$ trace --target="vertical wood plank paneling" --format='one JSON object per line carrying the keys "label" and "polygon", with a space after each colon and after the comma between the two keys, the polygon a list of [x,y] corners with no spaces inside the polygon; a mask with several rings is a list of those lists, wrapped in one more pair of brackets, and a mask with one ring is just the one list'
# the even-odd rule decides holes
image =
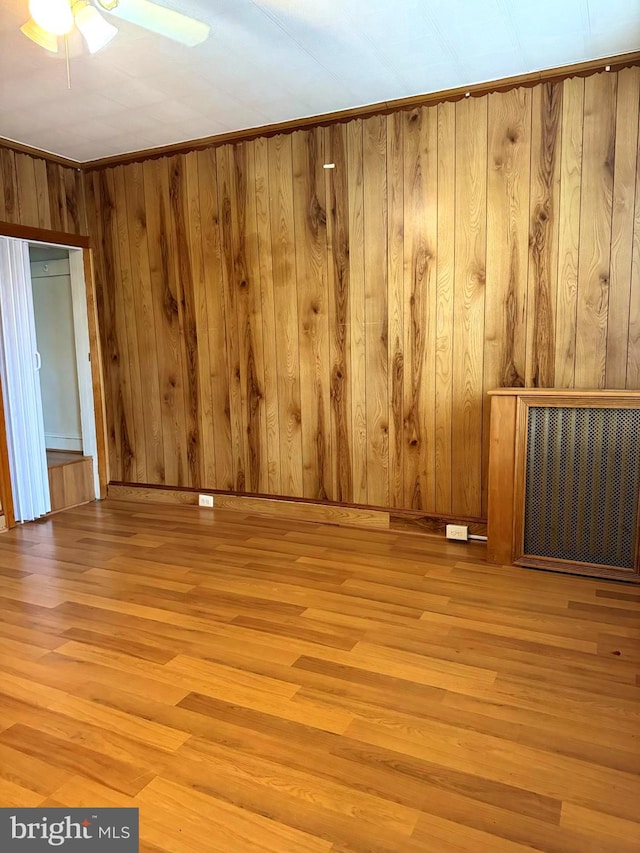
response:
{"label": "vertical wood plank paneling", "polygon": [[134,300],[134,290],[129,243],[129,226],[126,203],[126,189],[127,177],[123,166],[113,168],[114,225],[116,229],[112,233],[116,263],[116,320],[118,327],[118,336],[126,348],[127,358],[124,367],[123,396],[126,417],[130,425],[130,436],[133,456],[129,462],[136,481],[150,481],[146,458],[147,444],[145,437],[145,408],[140,365],[138,337],[137,306]]}
{"label": "vertical wood plank paneling", "polygon": [[486,237],[487,99],[470,99],[456,103],[456,226],[455,245],[456,263],[454,281],[454,350],[452,431],[453,439],[452,468],[455,473],[452,485],[452,509],[455,514],[480,516],[482,491],[483,361]]}
{"label": "vertical wood plank paneling", "polygon": [[3,190],[0,202],[1,207],[0,212],[3,220],[12,223],[20,222],[17,180],[15,160],[15,151],[0,146],[0,180]]}
{"label": "vertical wood plank paneling", "polygon": [[455,243],[456,224],[455,220],[456,118],[455,104],[450,103],[437,106],[438,134],[438,218],[436,284],[436,355],[434,385],[435,389],[435,437],[436,513],[452,513],[452,413],[453,391],[453,346]]}
{"label": "vertical wood plank paneling", "polygon": [[363,130],[364,223],[366,395],[367,427],[367,466],[368,474],[367,503],[378,506],[389,506],[389,461],[388,356],[387,253],[386,117],[374,117],[364,121]]}
{"label": "vertical wood plank paneling", "polygon": [[363,145],[363,121],[357,120],[347,125],[349,217],[349,280],[350,350],[352,449],[353,503],[367,503],[367,459],[366,446],[367,424],[366,397],[365,305],[364,238]]}
{"label": "vertical wood plank paneling", "polygon": [[111,300],[107,296],[106,289],[107,271],[112,264],[112,254],[110,244],[105,243],[105,224],[110,214],[108,198],[102,198],[103,173],[93,173],[88,175],[85,181],[85,189],[87,200],[88,225],[94,246],[93,259],[94,279],[104,375],[108,464],[112,479],[122,479],[120,431],[116,427],[119,409],[118,398],[115,387],[119,379],[119,362],[120,356],[117,345],[113,338],[113,325],[111,321]]}
{"label": "vertical wood plank paneling", "polygon": [[531,173],[530,190],[530,252],[527,321],[527,348],[526,385],[536,387],[552,387],[555,373],[555,314],[558,259],[559,202],[562,93],[562,83],[545,83],[533,91],[532,110]]}
{"label": "vertical wood plank paneling", "polygon": [[[205,455],[206,485],[225,490],[232,490],[234,485],[233,448],[232,444],[229,388],[230,366],[230,352],[226,344],[221,237],[219,205],[217,186],[217,169],[215,151],[211,149],[197,153],[201,228],[202,232],[203,276],[202,286],[206,305],[206,321],[210,351],[210,365],[211,423],[205,426],[213,442],[215,460],[212,464]],[[215,480],[209,480],[210,473],[207,467],[211,463],[215,468]],[[205,453],[209,437],[202,448]]]}
{"label": "vertical wood plank paneling", "polygon": [[63,166],[50,160],[30,155],[0,144],[0,221],[27,226],[65,232],[81,236],[87,233],[87,226],[82,174],[80,169]]}
{"label": "vertical wood plank paneling", "polygon": [[239,144],[227,148],[229,173],[231,242],[231,263],[232,275],[230,283],[231,303],[235,307],[237,331],[239,366],[239,384],[243,434],[240,441],[245,450],[244,490],[249,491],[258,491],[260,460],[260,442],[252,400],[256,383],[255,370],[255,341],[250,319],[247,291],[255,286],[249,271],[246,250],[246,230],[248,187],[247,151],[245,145]]}
{"label": "vertical wood plank paneling", "polygon": [[[96,279],[108,395],[109,451],[113,478],[334,500],[478,517],[485,513],[488,426],[485,392],[498,385],[640,386],[640,187],[637,162],[640,70],[575,79],[223,147],[87,174],[86,185],[90,230],[96,249]],[[0,161],[0,214],[48,221],[51,228],[85,228],[82,203],[74,213],[77,173],[44,161],[23,162],[10,153]]]}
{"label": "vertical wood plank paneling", "polygon": [[407,113],[404,125],[404,204],[405,208],[404,291],[404,386],[404,506],[429,511],[435,510],[435,387],[437,212],[437,111],[421,108]]}
{"label": "vertical wood plank paneling", "polygon": [[235,285],[234,253],[235,249],[233,226],[234,208],[236,204],[235,191],[233,151],[232,146],[227,145],[216,150],[220,237],[222,256],[222,276],[227,357],[232,453],[234,490],[246,491],[248,460],[249,454],[246,440],[247,428],[242,398],[241,356],[239,334],[237,323],[237,291]]}
{"label": "vertical wood plank paneling", "polygon": [[179,330],[178,305],[175,291],[171,237],[169,232],[170,224],[168,179],[166,162],[158,160],[144,162],[144,188],[146,204],[149,259],[152,299],[158,351],[158,373],[160,396],[165,482],[170,485],[179,482],[185,482],[186,470],[186,431],[183,420],[180,415],[183,411],[183,383],[178,342]]}
{"label": "vertical wood plank paneling", "polygon": [[640,100],[640,67],[621,70],[618,74],[617,109],[616,115],[611,240],[611,262],[607,325],[606,368],[605,385],[609,388],[625,388],[627,367],[627,343],[629,334],[634,211],[635,207],[635,178],[638,167],[638,112]]}
{"label": "vertical wood plank paneling", "polygon": [[198,487],[201,482],[199,410],[199,350],[197,334],[196,315],[192,260],[187,230],[188,208],[185,168],[185,155],[177,155],[168,159],[169,203],[170,228],[173,263],[169,267],[173,277],[173,290],[176,300],[179,332],[178,345],[183,381],[183,397],[176,399],[178,415],[185,425],[186,433],[186,481],[188,485]]}
{"label": "vertical wood plank paneling", "polygon": [[237,231],[235,259],[239,334],[241,353],[242,396],[247,427],[247,444],[249,452],[249,463],[247,485],[248,490],[264,494],[268,489],[268,460],[266,442],[266,427],[263,340],[263,331],[261,315],[261,287],[256,226],[255,173],[254,145],[246,143],[234,147],[234,157],[236,188],[236,208],[237,216],[234,220],[234,227]]}
{"label": "vertical wood plank paneling", "polygon": [[529,183],[531,124],[531,91],[522,89],[502,94],[490,95],[488,101],[489,138],[488,143],[487,212],[487,244],[493,248],[487,257],[487,277],[484,366],[486,391],[497,387],[523,387],[525,382],[527,291],[529,226]]}
{"label": "vertical wood plank paneling", "polygon": [[46,161],[39,159],[34,159],[34,168],[36,184],[36,190],[38,213],[38,226],[47,229],[51,229],[51,219],[50,202],[47,182]]}
{"label": "vertical wood plank paneling", "polygon": [[404,190],[403,115],[395,112],[387,117],[387,285],[388,325],[388,411],[389,435],[388,441],[389,455],[389,506],[402,507],[404,503],[404,432],[403,425],[404,399]]}
{"label": "vertical wood plank paneling", "polygon": [[96,281],[98,308],[102,310],[102,349],[104,363],[109,365],[111,381],[109,385],[111,404],[111,417],[108,422],[111,434],[110,449],[115,451],[115,462],[111,468],[117,473],[115,477],[125,481],[132,474],[133,446],[133,436],[129,410],[124,405],[129,383],[126,374],[128,355],[121,326],[118,322],[118,315],[122,315],[117,282],[119,257],[116,244],[117,232],[113,179],[109,169],[97,175],[96,197],[100,205],[97,217],[100,221],[99,229],[100,245],[103,260],[102,275]]}
{"label": "vertical wood plank paneling", "polygon": [[176,452],[178,457],[182,481],[191,485],[193,468],[191,414],[188,410],[188,390],[193,386],[194,378],[193,366],[189,364],[186,351],[192,344],[186,333],[184,321],[184,289],[181,272],[189,278],[188,256],[185,251],[184,230],[179,200],[181,194],[182,172],[180,158],[164,158],[160,169],[162,217],[166,223],[168,254],[167,258],[165,291],[167,322],[168,341],[175,356],[177,371],[175,394],[171,400],[171,413]]}
{"label": "vertical wood plank paneling", "polygon": [[425,165],[425,218],[428,264],[426,300],[427,316],[423,319],[426,335],[425,360],[423,372],[428,385],[422,399],[423,404],[421,418],[425,426],[425,440],[420,449],[421,464],[424,470],[424,483],[421,488],[422,498],[421,509],[427,512],[435,512],[436,476],[436,445],[435,440],[436,406],[435,389],[437,326],[437,291],[438,183],[438,125],[436,109],[428,109],[426,127],[427,154]]}
{"label": "vertical wood plank paneling", "polygon": [[[108,296],[112,301],[112,318],[114,337],[121,360],[120,379],[114,390],[119,397],[119,405],[121,409],[121,438],[123,479],[127,481],[136,475],[138,469],[136,427],[134,415],[134,400],[132,392],[132,373],[136,360],[133,349],[129,344],[127,332],[127,314],[126,281],[130,271],[121,267],[126,256],[121,247],[118,214],[119,201],[117,197],[118,189],[116,185],[117,167],[106,170],[103,192],[105,188],[113,211],[105,224],[105,237],[111,248],[112,255],[111,274],[107,276],[105,283]],[[64,202],[61,209],[64,212]],[[65,221],[63,212],[63,226]]]}
{"label": "vertical wood plank paneling", "polygon": [[[526,88],[505,93],[498,93],[488,96],[487,245],[492,248],[487,254],[487,276],[485,312],[484,371],[484,392],[500,387],[524,387],[525,381],[528,257],[529,245],[529,174],[531,155],[531,91]],[[490,408],[486,403],[483,413],[483,470],[488,471]],[[483,512],[486,512],[487,477],[483,477]]]}
{"label": "vertical wood plank paneling", "polygon": [[276,136],[268,141],[269,155],[270,205],[273,270],[276,347],[277,351],[278,403],[280,438],[281,487],[285,495],[301,496],[303,487],[300,376],[295,255],[295,236],[293,195],[292,136]]}
{"label": "vertical wood plank paneling", "polygon": [[326,170],[328,280],[331,382],[331,417],[332,459],[331,498],[343,502],[351,502],[353,492],[351,446],[351,404],[350,343],[349,210],[347,138],[345,125],[334,125],[325,131],[326,159],[336,167]]}
{"label": "vertical wood plank paneling", "polygon": [[331,467],[329,361],[326,237],[326,212],[323,165],[324,160],[323,137],[320,130],[296,131],[292,136],[294,207],[299,333],[299,356],[300,360],[303,473],[303,496],[313,499],[328,499]]}
{"label": "vertical wood plank paneling", "polygon": [[584,97],[584,78],[566,79],[563,84],[561,144],[558,257],[555,339],[555,387],[570,388],[574,386],[576,329],[578,262],[580,239],[580,211],[582,184],[582,152]]}
{"label": "vertical wood plank paneling", "polygon": [[79,170],[75,169],[60,167],[61,175],[62,190],[64,195],[65,225],[65,230],[74,234],[81,234],[83,230],[84,224],[82,221],[82,210],[79,201],[81,197],[81,174]]}
{"label": "vertical wood plank paneling", "polygon": [[579,388],[601,388],[605,386],[606,372],[607,319],[609,299],[611,232],[616,115],[617,76],[602,72],[585,79],[583,155],[583,178],[581,198],[579,266],[578,275],[575,386]]}
{"label": "vertical wood plank paneling", "polygon": [[61,167],[56,163],[47,160],[46,167],[51,225],[51,229],[59,231],[67,231],[66,217],[65,194],[61,172]]}
{"label": "vertical wood plank paneling", "polygon": [[185,212],[193,291],[193,316],[197,346],[197,404],[195,412],[198,425],[199,447],[199,465],[198,480],[202,487],[206,484],[217,482],[216,470],[212,381],[212,371],[211,360],[213,347],[209,337],[209,325],[204,254],[205,237],[202,226],[200,182],[197,152],[191,152],[184,157],[186,195],[185,202]]}
{"label": "vertical wood plank paneling", "polygon": [[17,187],[19,220],[20,224],[38,226],[39,221],[38,208],[38,196],[35,169],[35,159],[26,154],[15,152],[16,183]]}
{"label": "vertical wood plank paneling", "polygon": [[195,401],[190,401],[197,427],[198,444],[197,451],[197,481],[200,487],[216,482],[215,449],[211,384],[211,346],[209,338],[208,310],[205,289],[205,275],[203,257],[203,240],[200,204],[198,157],[197,152],[190,152],[184,156],[184,211],[191,275],[191,300],[185,299],[185,325],[192,323],[192,344],[195,339],[196,350],[197,396]]}
{"label": "vertical wood plank paneling", "polygon": [[142,398],[139,404],[144,410],[143,425],[146,462],[146,475],[150,484],[165,484],[165,476],[161,409],[158,365],[158,349],[156,333],[156,321],[153,303],[149,262],[147,219],[143,168],[141,164],[134,164],[126,170],[125,181],[126,211],[126,227],[128,234],[131,268],[133,308],[137,324],[140,375]]}
{"label": "vertical wood plank paneling", "polygon": [[265,491],[271,494],[281,494],[280,457],[280,434],[278,400],[278,359],[275,327],[276,323],[272,255],[272,242],[270,208],[269,153],[268,145],[266,139],[259,139],[254,142],[255,164],[255,207],[261,302],[255,314],[255,323],[261,323],[262,334],[264,402],[266,439],[265,458],[267,467]]}
{"label": "vertical wood plank paneling", "polygon": [[424,141],[427,109],[418,108],[404,115],[403,140],[404,152],[404,295],[403,299],[404,331],[403,447],[404,453],[404,487],[403,506],[418,509],[422,506],[420,451],[425,438],[421,416],[421,401],[427,378],[422,376],[426,345],[425,314],[425,279],[428,275],[428,251],[426,243],[424,206],[425,202],[424,171],[427,154]]}

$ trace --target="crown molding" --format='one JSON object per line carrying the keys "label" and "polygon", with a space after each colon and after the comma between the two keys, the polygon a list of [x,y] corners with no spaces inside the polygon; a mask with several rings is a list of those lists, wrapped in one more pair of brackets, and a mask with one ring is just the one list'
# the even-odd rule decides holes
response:
{"label": "crown molding", "polygon": [[39,159],[43,159],[60,165],[78,170],[82,169],[83,165],[81,162],[70,159],[30,146],[8,139],[0,137],[0,146],[14,151],[18,153],[23,153]]}

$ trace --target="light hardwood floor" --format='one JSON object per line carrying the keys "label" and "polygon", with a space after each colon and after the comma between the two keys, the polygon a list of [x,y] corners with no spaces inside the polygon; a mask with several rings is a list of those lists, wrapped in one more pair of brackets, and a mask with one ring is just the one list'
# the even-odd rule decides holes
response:
{"label": "light hardwood floor", "polygon": [[488,566],[482,545],[462,545],[404,533],[340,528],[218,511],[109,501],[75,509],[0,536],[0,803],[9,806],[139,806],[143,853],[254,853],[392,853],[513,853],[530,849],[558,853],[627,853],[640,850],[640,591],[609,582]]}

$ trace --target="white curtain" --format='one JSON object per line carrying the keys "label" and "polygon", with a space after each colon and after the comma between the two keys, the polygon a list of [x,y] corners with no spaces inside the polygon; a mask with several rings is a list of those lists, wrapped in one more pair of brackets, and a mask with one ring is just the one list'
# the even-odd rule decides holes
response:
{"label": "white curtain", "polygon": [[28,246],[26,242],[0,236],[0,374],[3,390],[12,490],[16,521],[30,521],[47,513],[51,510],[39,375],[40,359],[37,348]]}

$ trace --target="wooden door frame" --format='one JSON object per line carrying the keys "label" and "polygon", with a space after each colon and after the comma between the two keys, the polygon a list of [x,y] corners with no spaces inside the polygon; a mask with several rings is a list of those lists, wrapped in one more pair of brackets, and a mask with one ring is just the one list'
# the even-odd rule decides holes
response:
{"label": "wooden door frame", "polygon": [[[30,242],[44,243],[67,249],[82,249],[90,352],[98,469],[99,491],[97,498],[104,499],[107,493],[108,469],[106,430],[106,417],[102,362],[98,323],[92,248],[89,237],[0,221],[0,235]],[[7,434],[4,407],[3,390],[0,382],[0,500],[7,529],[16,526],[10,475]]]}

